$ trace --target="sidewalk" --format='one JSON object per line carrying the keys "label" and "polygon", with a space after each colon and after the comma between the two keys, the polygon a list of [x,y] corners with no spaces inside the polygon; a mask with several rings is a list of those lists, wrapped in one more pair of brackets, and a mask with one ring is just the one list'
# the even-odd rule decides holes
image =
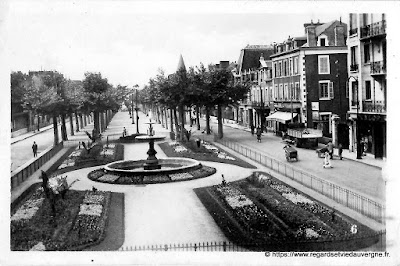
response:
{"label": "sidewalk", "polygon": [[[385,205],[386,194],[384,181],[382,177],[382,170],[379,166],[383,166],[385,162],[366,157],[361,160],[356,160],[354,154],[354,159],[350,156],[353,154],[344,152],[345,158],[340,161],[336,155],[332,162],[333,168],[329,169],[322,168],[323,162],[323,158],[319,158],[314,150],[310,149],[296,148],[298,152],[299,161],[287,162],[284,154],[283,147],[285,144],[280,138],[271,133],[263,133],[262,142],[258,143],[255,135],[251,135],[250,130],[233,123],[224,123],[224,135],[223,140],[232,142],[240,145],[247,149],[278,161],[282,164],[312,175],[327,181],[328,182],[357,193],[370,199]],[[195,124],[192,128],[192,135],[201,137],[206,135],[201,130],[197,131]],[[217,128],[216,119],[211,119],[211,126],[214,134],[217,134]],[[205,120],[200,120],[202,130],[205,126]],[[378,164],[373,164],[374,161],[378,161]]]}

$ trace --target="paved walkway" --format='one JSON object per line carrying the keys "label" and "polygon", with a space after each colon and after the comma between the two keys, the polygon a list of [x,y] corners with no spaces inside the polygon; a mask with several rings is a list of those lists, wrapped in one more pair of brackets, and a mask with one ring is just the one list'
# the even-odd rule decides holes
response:
{"label": "paved walkway", "polygon": [[[69,183],[76,179],[80,179],[71,188],[79,190],[90,189],[94,186],[99,189],[125,193],[125,238],[124,247],[139,245],[186,243],[214,241],[225,241],[225,237],[195,194],[192,188],[214,185],[221,182],[221,173],[228,182],[234,181],[249,176],[253,170],[227,164],[208,162],[201,162],[207,165],[217,168],[217,173],[206,178],[183,182],[147,185],[113,185],[95,182],[88,179],[87,174],[98,167],[82,169],[67,173]],[[297,183],[282,176],[276,176],[289,184],[309,194],[315,198],[364,223],[376,230],[382,230],[384,226],[360,215],[320,195],[309,189],[303,187]],[[118,112],[103,135],[122,133],[124,125],[130,134],[136,131],[136,125],[131,125],[128,112]],[[125,144],[125,159],[145,159],[148,143],[136,143],[134,144]],[[141,134],[145,132],[148,126],[142,123],[149,121],[141,112],[139,128]],[[154,128],[157,135],[164,135],[168,137],[168,130],[155,123]],[[254,164],[262,171],[271,172],[270,170],[240,155],[236,155],[244,160]],[[165,154],[155,145],[158,158],[166,158]],[[39,177],[31,177],[28,182],[37,182]],[[22,190],[22,187],[15,190]],[[16,194],[14,190],[11,194]]]}

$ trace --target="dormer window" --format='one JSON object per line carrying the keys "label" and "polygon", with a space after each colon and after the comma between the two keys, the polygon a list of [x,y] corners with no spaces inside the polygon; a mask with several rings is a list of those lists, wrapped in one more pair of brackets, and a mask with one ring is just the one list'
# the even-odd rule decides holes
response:
{"label": "dormer window", "polygon": [[318,37],[318,46],[324,47],[325,46],[329,46],[328,44],[328,40],[326,35],[322,35]]}

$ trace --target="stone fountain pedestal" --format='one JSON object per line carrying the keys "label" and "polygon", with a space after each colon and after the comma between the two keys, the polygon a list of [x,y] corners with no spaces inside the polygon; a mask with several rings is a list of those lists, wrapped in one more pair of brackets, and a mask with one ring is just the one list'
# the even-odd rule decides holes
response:
{"label": "stone fountain pedestal", "polygon": [[144,170],[150,170],[161,169],[161,165],[160,165],[156,156],[155,156],[157,152],[156,151],[154,148],[154,140],[153,138],[149,138],[149,149],[147,152],[148,156],[143,166],[144,168]]}

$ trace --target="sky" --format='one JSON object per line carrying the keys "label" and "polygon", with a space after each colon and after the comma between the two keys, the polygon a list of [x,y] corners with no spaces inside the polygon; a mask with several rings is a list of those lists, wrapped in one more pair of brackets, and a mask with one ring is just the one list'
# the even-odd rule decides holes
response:
{"label": "sky", "polygon": [[253,3],[244,1],[241,8],[233,8],[228,5],[214,5],[214,10],[204,5],[186,4],[176,5],[172,4],[166,5],[145,4],[132,1],[111,2],[107,1],[89,1],[82,4],[68,1],[10,1],[6,7],[6,15],[2,25],[6,37],[5,42],[11,71],[21,71],[26,73],[30,70],[57,70],[70,79],[84,79],[84,72],[101,72],[111,83],[131,86],[135,84],[144,85],[162,69],[168,74],[176,70],[180,54],[184,57],[186,67],[195,66],[202,63],[206,65],[224,60],[233,62],[238,60],[241,49],[248,44],[267,44],[284,41],[289,36],[300,36],[304,34],[303,24],[312,20],[326,22],[342,18],[343,23],[348,21],[348,13],[339,11],[330,13],[324,13],[294,9],[288,13],[272,13],[268,6],[262,5],[258,8],[251,8]]}

